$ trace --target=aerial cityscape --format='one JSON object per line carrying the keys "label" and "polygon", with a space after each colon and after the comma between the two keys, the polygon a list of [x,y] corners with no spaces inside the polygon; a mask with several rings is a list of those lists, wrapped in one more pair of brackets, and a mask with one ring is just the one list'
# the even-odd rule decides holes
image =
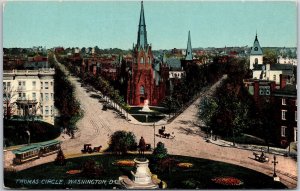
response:
{"label": "aerial cityscape", "polygon": [[297,188],[297,1],[232,1],[224,2],[190,1],[183,2],[153,1],[109,2],[105,1],[31,2],[5,2],[3,18],[3,130],[4,188],[21,189],[293,189]]}

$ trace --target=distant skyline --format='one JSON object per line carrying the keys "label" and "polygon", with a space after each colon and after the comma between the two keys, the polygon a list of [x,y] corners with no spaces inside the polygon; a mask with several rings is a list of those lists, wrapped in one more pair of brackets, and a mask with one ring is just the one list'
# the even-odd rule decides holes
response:
{"label": "distant skyline", "polygon": [[[186,48],[189,29],[191,33],[192,48],[207,47],[252,46],[257,31],[259,41],[262,47],[297,47],[297,12],[296,1],[241,1],[219,2],[197,1],[144,1],[144,7],[148,41],[154,50],[161,49]],[[41,2],[5,2],[3,14],[3,48],[20,47],[44,46],[51,48],[56,46],[71,47],[92,47],[97,46],[102,49],[109,48],[131,49],[136,42],[140,10],[140,1],[132,1],[128,2],[120,1],[110,2],[106,1],[70,2],[45,1]]]}

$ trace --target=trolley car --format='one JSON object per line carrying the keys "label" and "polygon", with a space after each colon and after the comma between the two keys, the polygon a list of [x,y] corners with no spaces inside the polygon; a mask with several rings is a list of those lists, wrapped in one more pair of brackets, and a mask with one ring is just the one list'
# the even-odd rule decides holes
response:
{"label": "trolley car", "polygon": [[50,140],[52,141],[41,142],[43,143],[38,143],[23,147],[12,152],[16,155],[15,156],[14,161],[13,159],[14,164],[21,164],[28,161],[32,160],[49,155],[53,154],[58,152],[61,148],[60,146],[61,142],[57,140]]}

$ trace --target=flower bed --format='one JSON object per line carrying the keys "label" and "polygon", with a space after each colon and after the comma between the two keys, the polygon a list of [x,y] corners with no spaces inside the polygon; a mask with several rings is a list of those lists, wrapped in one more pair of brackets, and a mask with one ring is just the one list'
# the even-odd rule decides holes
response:
{"label": "flower bed", "polygon": [[119,160],[113,163],[113,164],[117,166],[124,166],[133,167],[135,164],[136,163],[132,160]]}
{"label": "flower bed", "polygon": [[77,174],[81,173],[81,170],[70,170],[65,173],[69,174]]}
{"label": "flower bed", "polygon": [[243,184],[244,183],[240,180],[234,177],[218,177],[211,180],[213,181],[213,182],[217,184],[225,185],[230,186],[238,186]]}
{"label": "flower bed", "polygon": [[193,164],[191,163],[178,163],[177,166],[181,168],[189,168],[193,167]]}

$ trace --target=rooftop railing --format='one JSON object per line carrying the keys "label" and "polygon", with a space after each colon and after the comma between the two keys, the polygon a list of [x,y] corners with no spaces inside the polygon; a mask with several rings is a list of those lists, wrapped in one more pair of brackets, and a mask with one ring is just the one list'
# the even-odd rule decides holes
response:
{"label": "rooftop railing", "polygon": [[53,68],[43,68],[45,69],[31,70],[4,70],[3,72],[4,76],[6,74],[23,75],[29,75],[36,74],[34,75],[43,74],[55,74],[55,69]]}

